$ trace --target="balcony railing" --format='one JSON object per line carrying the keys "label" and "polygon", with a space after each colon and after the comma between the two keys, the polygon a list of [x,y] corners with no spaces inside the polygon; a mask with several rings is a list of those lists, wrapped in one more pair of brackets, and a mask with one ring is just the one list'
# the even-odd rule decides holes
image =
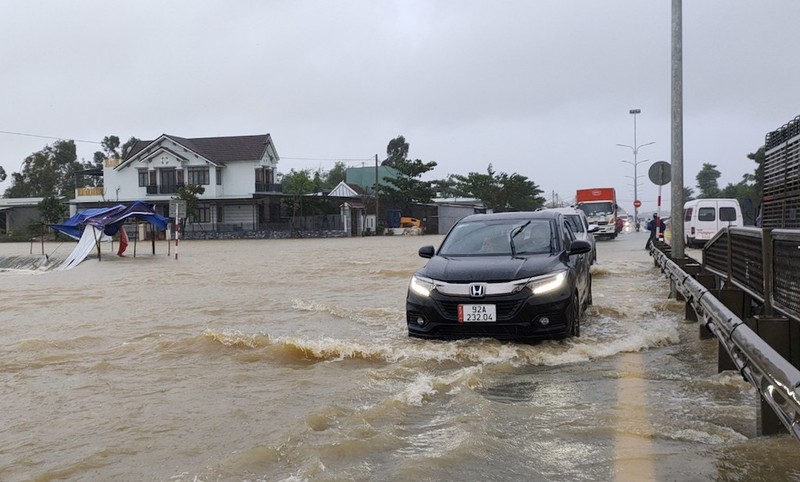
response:
{"label": "balcony railing", "polygon": [[148,195],[165,194],[173,194],[177,193],[179,188],[184,186],[184,183],[178,183],[174,185],[150,185],[146,186],[146,192]]}
{"label": "balcony railing", "polygon": [[97,187],[82,187],[76,189],[76,197],[95,196],[103,196],[104,192],[104,188],[101,186]]}
{"label": "balcony railing", "polygon": [[255,183],[255,192],[282,192],[282,185],[273,183]]}

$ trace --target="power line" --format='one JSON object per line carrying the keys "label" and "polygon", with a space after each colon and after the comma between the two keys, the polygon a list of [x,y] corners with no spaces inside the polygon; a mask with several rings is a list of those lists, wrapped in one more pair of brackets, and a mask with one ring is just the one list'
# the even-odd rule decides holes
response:
{"label": "power line", "polygon": [[361,158],[321,158],[299,157],[292,157],[280,156],[280,159],[285,160],[294,160],[317,161],[322,161],[345,162],[358,162],[373,161],[375,157]]}
{"label": "power line", "polygon": [[[22,136],[47,139],[64,140],[66,137],[60,137],[39,135],[35,134],[14,132],[8,131],[4,131],[0,130],[0,134],[4,134]],[[77,142],[97,144],[99,145],[103,142],[85,140],[75,139],[68,139]]]}

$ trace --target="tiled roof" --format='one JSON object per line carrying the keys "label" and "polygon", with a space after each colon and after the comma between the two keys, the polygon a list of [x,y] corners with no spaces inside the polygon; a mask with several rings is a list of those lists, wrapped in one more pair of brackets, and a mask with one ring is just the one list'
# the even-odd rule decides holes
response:
{"label": "tiled roof", "polygon": [[[168,138],[201,155],[212,162],[224,162],[248,160],[258,160],[262,158],[270,140],[270,134],[245,136],[215,137],[187,139],[172,135],[163,134]],[[153,143],[155,140],[137,141],[126,155],[125,161],[134,156]]]}

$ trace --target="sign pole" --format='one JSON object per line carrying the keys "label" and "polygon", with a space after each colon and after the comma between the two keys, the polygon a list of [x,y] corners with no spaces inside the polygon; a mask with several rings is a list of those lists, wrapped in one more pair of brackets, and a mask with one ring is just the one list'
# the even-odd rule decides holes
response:
{"label": "sign pole", "polygon": [[178,258],[178,249],[180,233],[180,208],[181,206],[179,202],[175,206],[175,260],[179,259]]}
{"label": "sign pole", "polygon": [[658,161],[651,165],[648,174],[651,181],[658,186],[657,212],[656,227],[655,226],[656,240],[661,234],[661,217],[660,213],[661,207],[661,187],[669,183],[671,179],[671,168],[670,164],[664,161]]}

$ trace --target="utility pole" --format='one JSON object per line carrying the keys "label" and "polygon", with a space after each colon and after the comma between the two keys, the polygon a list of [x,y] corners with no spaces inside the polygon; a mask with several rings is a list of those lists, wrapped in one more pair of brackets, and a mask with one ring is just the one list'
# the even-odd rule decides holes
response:
{"label": "utility pole", "polygon": [[378,156],[379,155],[375,154],[375,183],[373,187],[373,193],[375,197],[375,217],[376,215],[375,224],[376,222],[375,228],[375,232],[377,236],[377,232],[379,221],[379,211],[378,188]]}
{"label": "utility pole", "polygon": [[683,183],[683,106],[682,83],[682,0],[672,0],[672,37],[671,48],[672,70],[671,83],[672,87],[671,98],[671,235],[672,258],[682,260],[685,256],[685,237],[683,212],[684,196]]}

